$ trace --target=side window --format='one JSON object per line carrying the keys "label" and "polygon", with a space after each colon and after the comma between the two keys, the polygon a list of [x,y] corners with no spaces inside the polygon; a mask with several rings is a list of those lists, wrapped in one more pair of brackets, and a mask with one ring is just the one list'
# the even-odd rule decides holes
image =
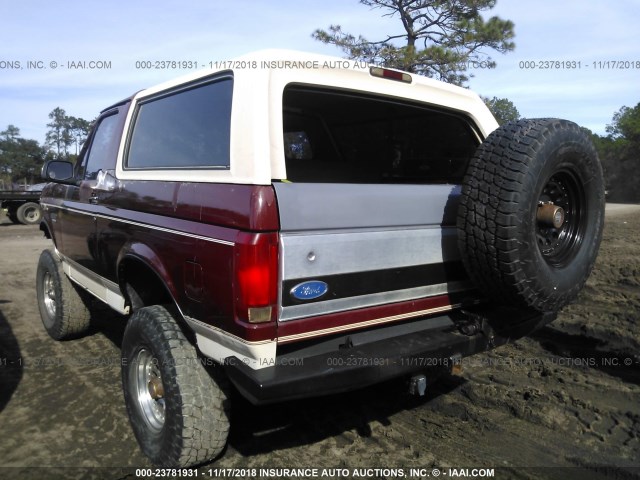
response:
{"label": "side window", "polygon": [[94,180],[100,171],[115,170],[117,151],[119,144],[118,126],[119,120],[118,112],[102,119],[98,125],[92,140],[85,164],[83,178],[87,180]]}
{"label": "side window", "polygon": [[142,102],[138,108],[127,154],[126,169],[205,168],[228,168],[230,164],[229,153],[231,109],[233,82],[231,78],[224,78],[213,82],[178,91]]}

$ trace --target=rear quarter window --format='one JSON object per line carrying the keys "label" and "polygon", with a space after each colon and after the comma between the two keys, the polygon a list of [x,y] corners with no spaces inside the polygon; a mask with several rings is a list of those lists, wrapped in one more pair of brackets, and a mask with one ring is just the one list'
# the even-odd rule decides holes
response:
{"label": "rear quarter window", "polygon": [[233,86],[232,78],[225,77],[157,96],[139,103],[135,115],[125,164],[127,169],[142,169],[229,168],[230,160],[229,150],[231,109]]}

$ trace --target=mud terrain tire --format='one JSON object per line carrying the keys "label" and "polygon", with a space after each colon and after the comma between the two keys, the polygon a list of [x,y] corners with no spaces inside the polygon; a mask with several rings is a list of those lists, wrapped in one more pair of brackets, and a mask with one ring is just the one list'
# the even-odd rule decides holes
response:
{"label": "mud terrain tire", "polygon": [[46,330],[51,337],[57,340],[63,340],[81,336],[89,329],[91,313],[88,305],[90,301],[88,294],[72,283],[63,271],[62,264],[57,255],[50,250],[44,250],[40,256],[37,269],[36,280],[36,293],[41,319]]}
{"label": "mud terrain tire", "polygon": [[[490,134],[477,150],[469,165],[463,183],[457,222],[459,247],[467,272],[480,290],[490,298],[502,303],[531,308],[543,312],[555,312],[572,301],[584,285],[594,265],[602,236],[604,217],[604,186],[602,169],[595,150],[586,134],[575,123],[557,119],[531,119],[507,123]],[[542,219],[539,210],[546,206],[561,210],[556,217]]]}
{"label": "mud terrain tire", "polygon": [[122,378],[125,401],[131,424],[141,449],[157,466],[171,468],[194,466],[213,459],[222,451],[226,443],[229,429],[229,403],[221,371],[211,372],[215,375],[211,377],[200,361],[195,348],[188,342],[169,309],[162,306],[151,306],[137,310],[129,320],[125,331],[122,348]]}

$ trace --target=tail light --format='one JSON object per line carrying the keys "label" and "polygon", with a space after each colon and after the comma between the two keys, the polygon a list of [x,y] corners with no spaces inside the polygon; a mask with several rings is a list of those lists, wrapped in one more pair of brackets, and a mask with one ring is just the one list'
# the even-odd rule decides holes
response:
{"label": "tail light", "polygon": [[277,309],[278,279],[278,233],[251,233],[239,232],[236,238],[234,256],[235,286],[234,290],[237,319],[251,323],[263,323],[276,319]]}

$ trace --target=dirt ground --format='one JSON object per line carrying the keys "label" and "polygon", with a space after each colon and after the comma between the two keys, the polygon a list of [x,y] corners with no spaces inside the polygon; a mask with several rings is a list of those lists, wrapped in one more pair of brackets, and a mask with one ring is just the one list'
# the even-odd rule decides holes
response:
{"label": "dirt ground", "polygon": [[[385,468],[424,469],[424,479],[436,468],[445,476],[454,476],[448,468],[496,468],[497,478],[576,478],[640,478],[640,217],[640,206],[608,206],[604,240],[596,268],[577,303],[566,308],[555,322],[524,339],[485,354],[465,359],[461,375],[450,375],[431,385],[425,398],[407,396],[402,382],[396,381],[348,394],[256,408],[238,400],[227,450],[211,467],[219,468]],[[42,327],[35,300],[34,280],[38,254],[50,244],[35,227],[13,225],[2,217],[0,227],[0,479],[52,477],[135,478],[134,468],[150,466],[140,451],[129,426],[121,391],[119,353],[124,320],[106,311],[96,315],[94,332],[83,339],[59,343],[49,338]],[[374,478],[396,478],[388,472],[370,472]],[[86,470],[60,467],[92,467]]]}

